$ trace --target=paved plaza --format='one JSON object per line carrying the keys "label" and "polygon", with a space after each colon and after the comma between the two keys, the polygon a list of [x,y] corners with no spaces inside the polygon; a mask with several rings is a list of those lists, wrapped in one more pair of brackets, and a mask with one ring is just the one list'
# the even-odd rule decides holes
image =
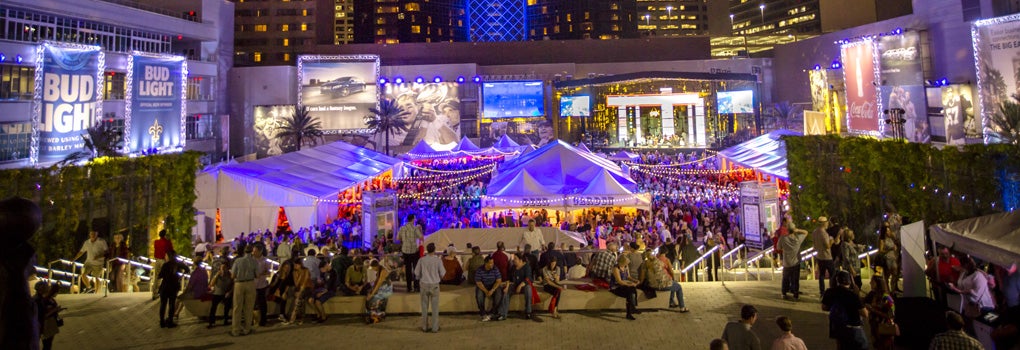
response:
{"label": "paved plaza", "polygon": [[704,282],[683,284],[687,305],[693,312],[683,314],[669,310],[645,310],[636,321],[625,320],[623,310],[576,312],[563,312],[561,319],[554,319],[543,313],[538,314],[537,320],[525,321],[512,311],[510,320],[481,323],[475,314],[441,314],[441,330],[437,335],[420,332],[417,315],[391,315],[382,323],[370,326],[363,323],[361,317],[350,315],[334,315],[324,324],[306,323],[300,326],[285,326],[273,321],[248,336],[232,337],[227,334],[230,327],[206,328],[206,324],[183,312],[177,329],[158,328],[157,313],[158,301],[150,301],[148,293],[111,294],[107,297],[92,295],[58,295],[58,301],[69,310],[62,313],[66,323],[54,344],[59,349],[292,349],[314,348],[323,349],[349,347],[384,349],[413,346],[418,349],[534,348],[543,349],[554,347],[577,349],[646,349],[667,347],[671,349],[708,349],[709,341],[719,337],[726,322],[736,319],[742,304],[749,303],[758,307],[760,314],[754,329],[766,350],[780,333],[773,320],[780,315],[790,316],[794,322],[794,333],[803,338],[810,349],[830,349],[835,345],[827,339],[827,318],[820,308],[815,281],[802,281],[801,289],[810,292],[798,302],[779,299],[779,281],[753,281],[749,282]]}

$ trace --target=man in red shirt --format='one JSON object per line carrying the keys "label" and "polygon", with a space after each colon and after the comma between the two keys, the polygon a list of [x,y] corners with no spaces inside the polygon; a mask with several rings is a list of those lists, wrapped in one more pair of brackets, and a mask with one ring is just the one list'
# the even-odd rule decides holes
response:
{"label": "man in red shirt", "polygon": [[174,249],[171,241],[165,237],[166,235],[166,229],[161,229],[158,234],[158,239],[154,241],[154,255],[155,261],[151,270],[150,287],[152,295],[152,301],[157,299],[159,286],[163,279],[158,278],[158,272],[161,270],[162,266],[166,261],[166,252]]}
{"label": "man in red shirt", "polygon": [[495,267],[499,270],[503,280],[507,280],[508,276],[509,260],[509,256],[505,252],[505,244],[500,240],[497,244],[497,251],[491,254]]}
{"label": "man in red shirt", "polygon": [[959,277],[958,267],[960,266],[960,261],[950,253],[948,247],[943,246],[939,246],[937,257],[929,260],[926,269],[926,273],[932,283],[936,300],[941,305],[946,305],[946,284],[951,283],[956,283]]}

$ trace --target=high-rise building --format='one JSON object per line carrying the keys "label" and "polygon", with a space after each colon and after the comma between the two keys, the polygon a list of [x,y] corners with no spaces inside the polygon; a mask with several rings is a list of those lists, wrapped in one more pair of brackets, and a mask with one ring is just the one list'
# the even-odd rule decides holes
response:
{"label": "high-rise building", "polygon": [[528,26],[527,39],[532,40],[606,39],[634,38],[638,36],[635,24],[638,19],[636,15],[636,0],[620,0],[610,1],[588,0],[527,0],[527,20]]}
{"label": "high-rise building", "polygon": [[[333,13],[334,0],[300,1],[252,1],[232,0],[235,4],[235,64],[239,66],[260,65],[295,65],[297,55],[311,50],[317,42],[316,22],[318,10]],[[332,29],[332,22],[323,24]]]}
{"label": "high-rise building", "polygon": [[703,0],[637,0],[637,13],[638,18],[637,25],[638,30],[642,35],[651,36],[672,36],[695,35],[709,35],[709,4]]}
{"label": "high-rise building", "polygon": [[885,0],[863,1],[829,0],[802,0],[798,1],[778,0],[729,0],[732,32],[736,35],[790,35],[821,34],[853,27],[910,14],[912,10],[911,0]]}
{"label": "high-rise building", "polygon": [[528,36],[528,21],[526,9],[526,5],[540,1],[538,0],[465,0],[467,17],[468,33],[468,40],[474,42],[488,42],[521,41],[526,40]]}
{"label": "high-rise building", "polygon": [[354,0],[333,0],[333,6],[332,11],[320,11],[317,18],[317,23],[328,23],[332,22],[333,26],[318,26],[317,36],[318,36],[317,44],[327,44],[331,43],[336,45],[352,43],[355,41],[354,32],[355,15],[354,6]]}
{"label": "high-rise building", "polygon": [[390,44],[414,42],[445,42],[466,40],[464,0],[353,0],[354,10],[354,43],[383,43]]}

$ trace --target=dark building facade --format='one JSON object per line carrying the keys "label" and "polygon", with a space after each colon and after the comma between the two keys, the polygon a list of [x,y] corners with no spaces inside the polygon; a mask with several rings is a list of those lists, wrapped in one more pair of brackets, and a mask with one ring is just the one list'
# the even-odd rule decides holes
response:
{"label": "dark building facade", "polygon": [[353,35],[355,43],[392,44],[414,42],[442,42],[465,41],[467,37],[466,30],[464,0],[353,0],[354,16]]}
{"label": "dark building facade", "polygon": [[527,0],[527,40],[560,40],[583,39],[611,39],[634,38],[639,36],[637,23],[638,19],[637,0]]}
{"label": "dark building facade", "polygon": [[738,0],[729,0],[731,26],[733,35],[797,35],[826,33],[911,14],[913,10],[911,0],[885,0],[863,1],[829,0],[762,0],[758,1]]}
{"label": "dark building facade", "polygon": [[710,16],[709,8],[713,4],[703,0],[637,0],[637,28],[641,35],[650,36],[674,36],[697,35],[708,35],[710,26],[709,20]]}
{"label": "dark building facade", "polygon": [[[235,65],[240,66],[263,65],[294,65],[297,55],[310,51],[317,44],[317,15],[322,11],[332,12],[334,0],[300,1],[240,1],[234,0],[235,19],[234,32]],[[322,24],[333,28],[330,23]]]}

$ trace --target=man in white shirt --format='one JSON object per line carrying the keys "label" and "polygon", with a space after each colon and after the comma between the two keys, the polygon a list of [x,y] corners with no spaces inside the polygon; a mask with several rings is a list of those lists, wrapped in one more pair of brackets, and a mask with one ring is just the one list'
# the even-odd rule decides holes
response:
{"label": "man in white shirt", "polygon": [[528,253],[530,253],[538,257],[540,248],[546,245],[542,232],[536,228],[534,219],[527,221],[528,226],[523,235],[519,245],[529,245],[535,249]]}
{"label": "man in white shirt", "polygon": [[82,247],[73,260],[77,261],[82,255],[86,255],[83,271],[82,282],[86,288],[85,293],[95,292],[99,288],[98,280],[102,275],[103,267],[105,264],[105,258],[108,247],[106,241],[98,237],[98,231],[90,231],[89,235],[89,239],[85,241]]}
{"label": "man in white shirt", "polygon": [[291,242],[290,243],[291,237],[284,237],[281,242],[277,247],[276,251],[276,255],[281,263],[291,259],[293,246]]}

